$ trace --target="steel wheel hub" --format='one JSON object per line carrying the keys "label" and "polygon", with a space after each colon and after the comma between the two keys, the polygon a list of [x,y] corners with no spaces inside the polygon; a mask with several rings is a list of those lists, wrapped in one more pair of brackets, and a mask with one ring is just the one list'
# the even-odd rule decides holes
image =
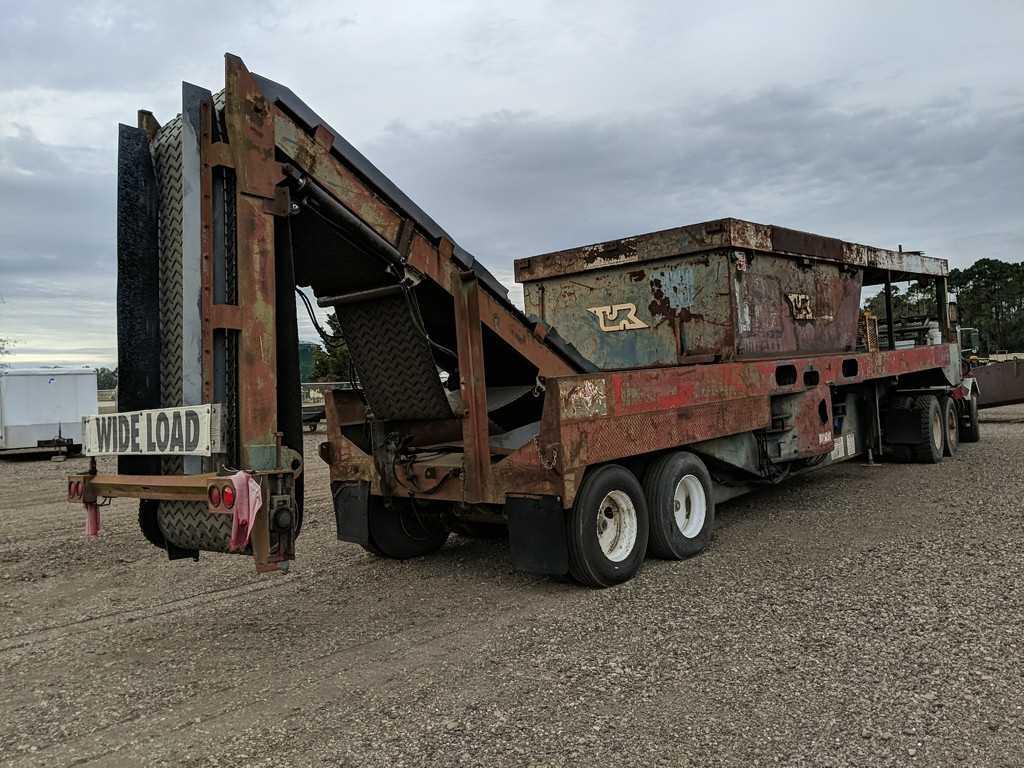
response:
{"label": "steel wheel hub", "polygon": [[613,562],[622,562],[634,551],[637,537],[638,525],[636,509],[628,494],[620,490],[612,490],[604,498],[599,506],[596,524],[598,541],[604,555]]}
{"label": "steel wheel hub", "polygon": [[943,444],[943,434],[942,419],[940,414],[937,412],[933,415],[931,425],[932,437],[934,445],[941,451]]}
{"label": "steel wheel hub", "polygon": [[676,527],[685,538],[692,539],[699,535],[704,526],[707,512],[707,500],[704,488],[699,478],[691,474],[687,474],[678,481],[674,494],[673,503],[673,515]]}

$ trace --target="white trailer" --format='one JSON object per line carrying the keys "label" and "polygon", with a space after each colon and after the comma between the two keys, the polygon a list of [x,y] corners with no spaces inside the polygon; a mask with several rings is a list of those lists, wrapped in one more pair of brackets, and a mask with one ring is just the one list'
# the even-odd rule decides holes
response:
{"label": "white trailer", "polygon": [[94,368],[68,368],[0,369],[0,455],[10,454],[78,452],[82,447],[82,418],[98,413],[97,392],[97,374]]}

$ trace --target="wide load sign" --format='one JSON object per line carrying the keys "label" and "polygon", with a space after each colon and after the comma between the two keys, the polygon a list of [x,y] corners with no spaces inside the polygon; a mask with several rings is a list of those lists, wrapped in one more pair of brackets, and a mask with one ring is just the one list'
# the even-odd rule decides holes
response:
{"label": "wide load sign", "polygon": [[208,456],[221,452],[222,420],[220,404],[200,405],[90,416],[83,419],[83,450],[86,455],[190,455]]}

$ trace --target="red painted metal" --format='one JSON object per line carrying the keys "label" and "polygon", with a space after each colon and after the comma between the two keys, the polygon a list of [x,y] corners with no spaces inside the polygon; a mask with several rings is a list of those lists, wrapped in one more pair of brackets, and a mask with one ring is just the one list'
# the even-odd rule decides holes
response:
{"label": "red painted metal", "polygon": [[86,515],[85,535],[89,537],[98,537],[101,530],[101,525],[99,509],[97,502],[84,503]]}

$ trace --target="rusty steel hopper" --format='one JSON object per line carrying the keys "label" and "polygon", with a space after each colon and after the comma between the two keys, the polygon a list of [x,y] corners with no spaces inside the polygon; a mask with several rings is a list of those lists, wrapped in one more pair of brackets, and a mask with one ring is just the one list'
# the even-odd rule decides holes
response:
{"label": "rusty steel hopper", "polygon": [[825,237],[728,218],[517,260],[516,279],[524,284],[526,312],[553,327],[583,355],[602,368],[613,369],[850,351],[855,350],[861,288],[865,282],[899,278],[891,268],[882,274],[878,262],[906,259],[906,269],[935,268],[915,254],[898,254]]}

